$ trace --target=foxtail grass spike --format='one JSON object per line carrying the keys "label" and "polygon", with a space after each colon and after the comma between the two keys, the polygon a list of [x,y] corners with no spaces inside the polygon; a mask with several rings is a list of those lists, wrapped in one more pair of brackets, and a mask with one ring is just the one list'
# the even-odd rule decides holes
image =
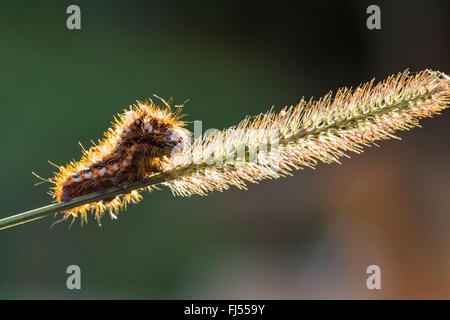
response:
{"label": "foxtail grass spike", "polygon": [[166,182],[174,194],[188,196],[195,194],[204,195],[213,190],[224,190],[231,186],[245,188],[245,181],[254,182],[268,178],[277,178],[288,174],[293,169],[299,169],[303,167],[313,167],[319,162],[331,163],[336,162],[348,151],[360,153],[363,147],[372,145],[378,140],[396,138],[395,131],[406,130],[419,125],[418,119],[433,116],[448,107],[450,94],[450,78],[441,72],[426,70],[412,76],[408,71],[394,75],[375,85],[373,80],[354,89],[341,88],[333,97],[331,92],[317,101],[303,99],[295,106],[285,107],[282,111],[277,113],[270,111],[255,118],[246,118],[238,125],[194,143],[191,155],[186,153],[186,158],[176,158],[177,174],[176,178]]}
{"label": "foxtail grass spike", "polygon": [[[206,195],[212,191],[224,191],[232,185],[245,190],[246,183],[289,175],[293,169],[314,168],[318,162],[330,163],[337,162],[349,152],[361,153],[364,146],[374,145],[376,141],[397,138],[395,132],[419,126],[419,120],[439,113],[448,107],[450,100],[450,77],[438,71],[426,70],[412,75],[407,71],[391,76],[376,85],[373,80],[354,89],[342,88],[334,95],[330,92],[318,100],[302,100],[295,106],[286,107],[279,112],[269,111],[254,117],[248,117],[235,126],[187,144],[191,136],[183,127],[185,123],[180,121],[178,111],[172,116],[169,104],[161,98],[167,109],[163,110],[148,102],[140,102],[120,117],[114,128],[107,132],[105,141],[85,152],[82,161],[59,167],[59,171],[53,179],[43,179],[56,184],[56,200],[60,203],[0,220],[0,229],[40,218],[59,209],[63,210],[65,218],[80,216],[82,221],[87,221],[88,212],[93,211],[98,222],[107,208],[112,218],[116,218],[118,210],[130,202],[136,202],[141,199],[140,190],[153,190],[157,184],[168,186],[174,194],[183,196]],[[81,191],[74,183],[83,183],[86,188]],[[107,191],[103,190],[101,181],[106,181]],[[175,139],[168,134],[178,133]],[[120,176],[120,185],[116,184]]]}

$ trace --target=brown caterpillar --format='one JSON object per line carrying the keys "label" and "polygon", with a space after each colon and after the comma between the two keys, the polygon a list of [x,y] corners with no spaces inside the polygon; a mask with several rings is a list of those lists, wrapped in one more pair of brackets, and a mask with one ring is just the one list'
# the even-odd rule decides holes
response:
{"label": "brown caterpillar", "polygon": [[[63,202],[111,187],[116,186],[126,187],[130,183],[140,181],[152,174],[165,171],[170,164],[170,159],[182,153],[190,143],[190,132],[184,128],[185,122],[180,120],[180,107],[176,112],[172,112],[171,107],[162,99],[167,108],[160,108],[150,101],[142,102],[132,106],[117,118],[110,129],[105,134],[105,138],[87,151],[83,149],[83,155],[80,161],[76,162],[73,161],[65,166],[58,166],[60,171],[50,181],[55,184],[51,193],[57,202]],[[91,209],[94,213],[98,221],[105,211],[109,210],[113,218],[118,210],[130,202],[137,202],[142,198],[137,191],[81,206],[64,211],[64,219],[70,216],[75,218],[79,216],[87,222],[87,212]]]}

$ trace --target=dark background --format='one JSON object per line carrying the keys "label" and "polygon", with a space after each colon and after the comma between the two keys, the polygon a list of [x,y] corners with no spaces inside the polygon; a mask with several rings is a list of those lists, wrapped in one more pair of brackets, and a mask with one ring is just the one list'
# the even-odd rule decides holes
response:
{"label": "dark background", "polygon": [[[319,97],[342,86],[355,86],[374,77],[379,80],[405,69],[419,71],[428,68],[450,73],[448,1],[313,1],[298,2],[190,1],[48,1],[44,2],[2,1],[0,8],[0,93],[1,99],[0,218],[49,204],[48,185],[33,186],[37,181],[31,170],[49,178],[54,170],[47,159],[61,165],[82,155],[78,141],[86,146],[100,138],[116,112],[155,93],[180,104],[187,99],[186,120],[203,120],[203,129],[230,127],[246,116],[297,103],[301,97]],[[401,133],[402,141],[390,140],[343,161],[342,165],[319,165],[316,170],[306,169],[291,177],[249,185],[249,191],[231,190],[206,197],[174,198],[168,190],[144,194],[144,200],[121,213],[117,222],[105,217],[101,229],[92,218],[88,225],[61,223],[50,229],[53,218],[43,219],[0,232],[0,298],[134,298],[157,299],[174,298],[287,299],[310,298],[450,298],[450,176],[448,168],[450,161],[450,112],[445,110],[441,116],[421,121],[423,128]],[[381,267],[383,289],[371,291],[366,288],[366,268],[373,263]],[[66,7],[74,3],[81,7],[82,30],[71,31],[66,28]],[[82,289],[71,291],[66,288],[66,268],[73,263],[82,269]],[[366,29],[366,7],[372,3],[381,6],[381,30]]]}

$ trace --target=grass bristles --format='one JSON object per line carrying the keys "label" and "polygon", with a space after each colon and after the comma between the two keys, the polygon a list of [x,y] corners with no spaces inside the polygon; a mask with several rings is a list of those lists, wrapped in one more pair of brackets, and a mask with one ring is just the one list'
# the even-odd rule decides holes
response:
{"label": "grass bristles", "polygon": [[[407,71],[394,75],[375,85],[373,80],[354,89],[341,88],[333,97],[331,92],[317,101],[303,99],[295,106],[286,107],[277,113],[272,110],[253,118],[248,117],[236,126],[197,140],[179,155],[170,159],[163,172],[150,176],[144,181],[134,184],[126,189],[112,188],[107,190],[104,197],[100,194],[91,195],[94,202],[115,195],[133,192],[161,183],[169,187],[175,195],[189,196],[194,194],[205,195],[214,190],[222,191],[232,186],[245,189],[247,182],[255,182],[268,178],[277,178],[290,174],[291,169],[300,169],[304,167],[314,167],[318,162],[335,163],[349,151],[360,153],[363,147],[373,145],[376,141],[396,138],[395,131],[406,130],[418,126],[421,118],[430,117],[447,108],[450,101],[450,78],[442,72],[427,70],[412,75]],[[89,203],[90,196],[84,196],[59,205],[65,210]],[[27,214],[17,215],[20,224],[36,217],[34,209]],[[11,217],[0,220],[0,227],[16,225]],[[39,217],[46,216],[43,212],[38,209]],[[53,213],[56,209],[52,207],[48,213]]]}
{"label": "grass bristles", "polygon": [[331,91],[318,101],[307,101],[303,99],[295,106],[287,107],[277,113],[270,111],[253,119],[247,117],[239,125],[193,143],[192,154],[186,154],[186,158],[178,159],[176,164],[178,168],[176,178],[166,182],[175,194],[188,196],[194,194],[204,195],[209,191],[226,189],[231,185],[245,189],[245,181],[255,182],[262,179],[275,178],[289,174],[290,170],[305,167],[313,167],[319,162],[331,163],[336,162],[348,151],[360,153],[363,146],[369,146],[377,141],[396,137],[393,133],[398,130],[406,130],[419,125],[419,119],[431,116],[448,107],[450,92],[450,78],[443,73],[426,70],[411,76],[408,71],[391,76],[376,85],[373,80],[354,89],[341,88],[333,98]]}

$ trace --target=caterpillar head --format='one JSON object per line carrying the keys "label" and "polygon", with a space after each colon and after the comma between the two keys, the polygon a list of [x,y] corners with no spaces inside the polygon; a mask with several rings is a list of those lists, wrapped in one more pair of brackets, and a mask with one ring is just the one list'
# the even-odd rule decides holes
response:
{"label": "caterpillar head", "polygon": [[138,143],[140,147],[140,152],[144,155],[150,157],[171,157],[187,149],[190,143],[191,133],[184,128],[185,123],[179,120],[179,116],[178,112],[173,113],[169,107],[164,109],[157,107],[153,104],[148,102],[140,102],[138,106],[133,110],[134,117],[123,127],[122,135],[126,140]]}

